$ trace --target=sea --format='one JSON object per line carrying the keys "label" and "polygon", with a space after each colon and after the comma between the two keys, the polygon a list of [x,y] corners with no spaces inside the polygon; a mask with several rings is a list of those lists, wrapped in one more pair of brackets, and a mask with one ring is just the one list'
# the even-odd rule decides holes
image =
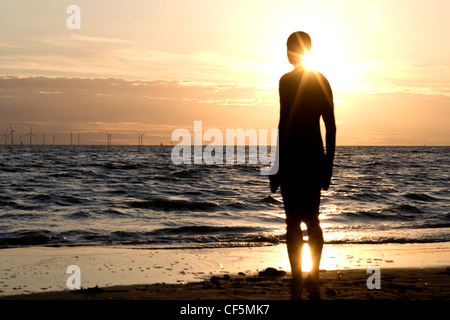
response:
{"label": "sea", "polygon": [[[285,243],[285,215],[280,192],[270,193],[268,177],[260,174],[261,164],[174,164],[171,158],[172,146],[98,146],[2,145],[0,149],[0,248],[35,246],[129,246],[140,248],[178,249],[271,246]],[[322,191],[320,218],[326,244],[431,243],[450,241],[450,198],[449,179],[450,147],[337,146],[332,183],[328,191]]]}

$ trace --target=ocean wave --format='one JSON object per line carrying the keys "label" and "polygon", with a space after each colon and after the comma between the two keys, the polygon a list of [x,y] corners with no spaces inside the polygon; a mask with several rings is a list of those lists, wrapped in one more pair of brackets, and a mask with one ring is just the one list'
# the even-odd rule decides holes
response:
{"label": "ocean wave", "polygon": [[40,218],[39,216],[34,213],[30,212],[31,213],[15,212],[5,212],[0,214],[0,220],[2,220],[6,221],[11,220],[12,222],[21,221],[26,221],[39,220]]}
{"label": "ocean wave", "polygon": [[272,205],[282,205],[283,203],[283,202],[278,200],[273,197],[273,196],[270,195],[262,199],[262,202]]}
{"label": "ocean wave", "polygon": [[50,234],[50,232],[44,232],[26,232],[22,234],[17,236],[5,237],[0,238],[0,247],[20,246],[41,245],[49,244],[51,242],[56,242],[60,243],[65,241],[65,238],[60,236]]}
{"label": "ocean wave", "polygon": [[[370,211],[359,211],[355,212],[347,211],[342,212],[341,215],[352,220],[361,221],[361,222],[371,220],[383,220],[390,221],[405,220],[404,216],[390,214],[386,214],[392,211],[386,211],[372,210]],[[341,217],[337,216],[336,218],[338,219]],[[332,219],[336,217],[334,217],[329,218]]]}
{"label": "ocean wave", "polygon": [[100,211],[96,211],[96,215],[97,213],[99,216],[103,216],[120,217],[125,217],[130,216],[132,215],[128,213],[121,209],[106,208],[106,209]]}
{"label": "ocean wave", "polygon": [[93,214],[91,212],[84,210],[80,210],[66,215],[66,218],[71,219],[76,219],[74,220],[83,219],[93,218]]}
{"label": "ocean wave", "polygon": [[14,199],[14,198],[7,196],[0,196],[0,207],[13,206],[15,204]]}
{"label": "ocean wave", "polygon": [[419,229],[421,228],[424,229],[435,229],[446,228],[450,228],[450,223],[425,223],[425,224],[417,226],[415,227]]}
{"label": "ocean wave", "polygon": [[147,166],[147,164],[145,163],[138,163],[134,164],[126,163],[113,163],[108,163],[92,164],[92,166],[97,166],[104,169],[111,170],[133,170],[142,169],[142,168]]}
{"label": "ocean wave", "polygon": [[203,225],[201,226],[184,226],[172,228],[165,228],[154,230],[148,234],[153,235],[165,234],[163,235],[172,234],[197,234],[195,235],[204,234],[214,234],[218,233],[225,234],[233,233],[233,234],[237,233],[258,232],[267,229],[251,227],[243,226],[234,226],[230,227],[226,226],[209,226]]}
{"label": "ocean wave", "polygon": [[376,192],[358,192],[354,193],[347,195],[347,198],[360,201],[374,201],[385,200],[388,198],[384,195]]}
{"label": "ocean wave", "polygon": [[[416,206],[408,204],[399,204],[401,205],[396,205],[382,211],[385,212],[395,213],[398,214],[394,217],[398,217],[400,219],[410,218],[413,219],[417,218],[417,214],[419,214],[425,212]],[[409,214],[410,215],[405,215],[405,214]]]}
{"label": "ocean wave", "polygon": [[72,172],[63,172],[59,173],[55,173],[49,174],[49,177],[56,178],[70,178],[77,177],[75,176],[77,175]]}
{"label": "ocean wave", "polygon": [[200,178],[200,175],[204,173],[205,170],[201,168],[191,168],[189,169],[176,170],[171,172],[170,171],[170,175],[177,178],[189,179],[194,178]]}
{"label": "ocean wave", "polygon": [[[170,160],[171,147],[135,146],[37,146],[0,146],[0,228],[1,246],[12,246],[29,243],[39,245],[90,245],[133,244],[145,246],[186,247],[257,246],[285,243],[285,236],[279,232],[285,228],[284,211],[280,193],[271,194],[267,176],[260,176],[258,165],[175,165]],[[345,237],[344,243],[381,243],[436,242],[448,240],[450,218],[448,181],[449,147],[403,147],[338,147],[332,184],[329,190],[323,193],[321,207],[325,225],[324,234],[336,232],[336,238],[328,240],[338,243]],[[28,165],[33,157],[32,168]]]}
{"label": "ocean wave", "polygon": [[8,205],[13,209],[23,211],[38,211],[41,209],[45,208],[46,207],[42,204],[31,204],[18,200],[11,202]]}
{"label": "ocean wave", "polygon": [[34,195],[26,196],[26,198],[33,201],[42,202],[50,202],[48,201],[52,200],[52,196],[48,194],[36,194]]}
{"label": "ocean wave", "polygon": [[441,238],[427,239],[421,239],[393,238],[377,239],[357,240],[353,239],[345,240],[333,240],[325,241],[325,245],[328,244],[341,245],[356,244],[354,245],[363,244],[370,244],[374,245],[389,244],[411,244],[418,243],[422,244],[427,243],[433,243],[450,242],[450,237],[439,237]]}
{"label": "ocean wave", "polygon": [[[287,243],[285,233],[261,231],[262,229],[247,227],[226,227],[193,226],[189,227],[169,228],[158,229],[151,232],[129,231],[114,231],[106,234],[100,231],[72,230],[56,234],[49,231],[27,232],[17,235],[13,235],[0,238],[0,248],[28,246],[88,246],[103,245],[139,245],[144,249],[151,245],[156,249],[164,249],[168,247],[185,248],[205,248],[269,246]],[[415,237],[399,234],[391,236],[377,236],[376,232],[369,236],[354,237],[343,235],[337,239],[330,238],[325,240],[325,245],[372,244],[390,244],[427,243],[450,242],[450,234],[444,232]],[[449,228],[449,225],[429,225],[422,228]],[[324,236],[331,236],[325,229]],[[307,237],[303,243],[308,243]]]}
{"label": "ocean wave", "polygon": [[201,211],[213,211],[221,207],[218,204],[206,201],[197,201],[179,200],[155,199],[154,200],[134,201],[128,203],[130,207],[136,208],[147,209],[161,210],[166,211],[180,210]]}
{"label": "ocean wave", "polygon": [[408,193],[402,196],[406,197],[405,198],[418,201],[427,202],[439,201],[439,199],[431,196],[425,193]]}
{"label": "ocean wave", "polygon": [[65,195],[57,195],[53,197],[54,203],[61,206],[70,206],[83,204],[87,203],[87,199],[80,197]]}

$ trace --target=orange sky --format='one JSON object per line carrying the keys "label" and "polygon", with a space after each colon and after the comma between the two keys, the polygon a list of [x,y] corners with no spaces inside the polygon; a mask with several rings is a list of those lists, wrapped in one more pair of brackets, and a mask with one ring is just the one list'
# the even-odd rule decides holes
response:
{"label": "orange sky", "polygon": [[[291,31],[304,30],[312,36],[312,54],[316,67],[329,79],[334,92],[339,145],[450,145],[450,41],[448,36],[450,3],[442,0],[422,1],[247,1],[182,0],[160,1],[0,1],[0,134],[4,133],[11,123],[15,130],[16,142],[32,128],[37,136],[34,143],[42,143],[42,134],[56,134],[57,143],[69,143],[70,132],[80,132],[82,144],[106,144],[106,132],[113,132],[113,144],[138,144],[137,132],[147,132],[143,144],[169,143],[171,131],[178,128],[193,130],[193,120],[202,120],[204,128],[275,128],[278,121],[278,104],[277,83],[280,76],[290,68],[285,55],[285,42]],[[65,23],[70,15],[65,11],[72,3],[80,7],[80,29],[69,30]]]}

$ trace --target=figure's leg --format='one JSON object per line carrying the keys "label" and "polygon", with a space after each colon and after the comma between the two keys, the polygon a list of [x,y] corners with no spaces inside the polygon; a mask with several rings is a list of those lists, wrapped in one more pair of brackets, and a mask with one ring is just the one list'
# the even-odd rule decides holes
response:
{"label": "figure's leg", "polygon": [[303,235],[301,229],[301,220],[299,217],[299,211],[301,206],[298,205],[298,195],[296,191],[293,195],[292,191],[286,190],[285,186],[281,184],[281,193],[283,197],[284,208],[286,213],[286,223],[287,227],[286,234],[286,240],[288,255],[290,263],[292,276],[291,291],[291,299],[297,300],[301,299],[303,286],[302,275],[302,268],[301,263],[302,259]]}
{"label": "figure's leg", "polygon": [[303,241],[302,230],[301,232],[300,222],[290,221],[287,218],[287,228],[286,239],[288,255],[291,267],[292,276],[291,291],[291,299],[296,300],[300,300],[302,296],[303,285],[302,280],[302,271],[301,262]]}
{"label": "figure's leg", "polygon": [[319,300],[321,299],[320,292],[319,273],[319,269],[323,246],[324,242],[322,230],[320,226],[318,218],[313,220],[306,222],[308,235],[308,243],[310,250],[312,263],[312,267],[308,277],[305,282],[306,288],[309,293],[310,299]]}
{"label": "figure's leg", "polygon": [[286,218],[287,226],[286,240],[288,253],[292,274],[293,279],[298,280],[296,281],[301,281],[302,272],[301,261],[303,242],[303,237],[300,225],[300,222],[287,219]]}
{"label": "figure's leg", "polygon": [[312,263],[312,267],[310,275],[314,281],[318,282],[319,274],[319,269],[323,247],[324,242],[323,233],[320,224],[319,220],[320,219],[316,218],[309,221],[304,221],[307,227],[308,239],[308,245],[310,249]]}

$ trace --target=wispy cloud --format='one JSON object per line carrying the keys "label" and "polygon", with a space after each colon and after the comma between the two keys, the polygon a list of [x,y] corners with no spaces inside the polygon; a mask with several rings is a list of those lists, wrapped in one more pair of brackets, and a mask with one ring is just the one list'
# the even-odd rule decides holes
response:
{"label": "wispy cloud", "polygon": [[50,75],[88,77],[114,77],[131,80],[154,80],[158,79],[171,80],[191,80],[207,82],[256,83],[267,80],[267,75],[261,67],[261,63],[228,57],[213,51],[204,51],[185,53],[160,50],[124,39],[81,35],[68,33],[59,35],[46,35],[36,38],[28,38],[16,39],[14,43],[0,42],[0,46],[8,46],[8,50],[0,56],[0,68],[4,75]]}
{"label": "wispy cloud", "polygon": [[450,96],[450,65],[444,65],[422,64],[412,61],[396,60],[398,61],[386,61],[382,62],[372,61],[367,61],[360,64],[361,71],[357,84],[348,89],[343,91],[347,91],[373,93],[393,93],[397,92],[430,95],[437,95]]}
{"label": "wispy cloud", "polygon": [[0,39],[0,48],[18,48],[21,47],[17,45],[9,42],[1,41]]}
{"label": "wispy cloud", "polygon": [[85,45],[96,45],[113,44],[122,45],[124,44],[129,45],[134,43],[129,40],[117,38],[104,37],[83,35],[71,33],[64,33],[57,35],[45,35],[38,38],[26,38],[26,42],[30,43],[34,42],[37,43],[44,44],[56,47],[67,47],[65,46],[75,47]]}
{"label": "wispy cloud", "polygon": [[[205,128],[273,128],[277,126],[279,111],[277,91],[258,86],[190,81],[149,81],[116,79],[49,77],[18,78],[10,77],[0,77],[0,128],[8,128],[11,121],[18,133],[27,131],[31,122],[36,132],[58,132],[67,139],[69,131],[78,130],[83,133],[84,143],[103,143],[105,132],[115,132],[115,138],[124,143],[135,143],[136,131],[149,132],[148,143],[153,135],[154,143],[168,143],[171,132],[178,128],[192,129],[193,121],[202,120]],[[365,91],[341,92],[336,95],[336,118],[338,122],[338,142],[342,144],[417,144],[448,144],[450,134],[448,124],[450,97],[445,95],[418,94],[414,92],[387,91],[378,86],[369,94]]]}
{"label": "wispy cloud", "polygon": [[[113,78],[106,79],[90,78],[40,77],[18,78],[20,77],[0,77],[0,111],[3,119],[18,119],[22,121],[55,119],[64,122],[76,121],[122,123],[142,123],[163,125],[184,124],[189,123],[195,119],[208,119],[216,123],[220,122],[224,119],[238,120],[243,124],[246,120],[243,116],[250,112],[248,108],[257,108],[261,110],[270,110],[273,120],[278,111],[271,99],[277,99],[275,90],[270,97],[268,90],[264,88],[234,84],[212,83],[189,81],[131,81]],[[225,107],[237,107],[232,110],[221,110]]]}

